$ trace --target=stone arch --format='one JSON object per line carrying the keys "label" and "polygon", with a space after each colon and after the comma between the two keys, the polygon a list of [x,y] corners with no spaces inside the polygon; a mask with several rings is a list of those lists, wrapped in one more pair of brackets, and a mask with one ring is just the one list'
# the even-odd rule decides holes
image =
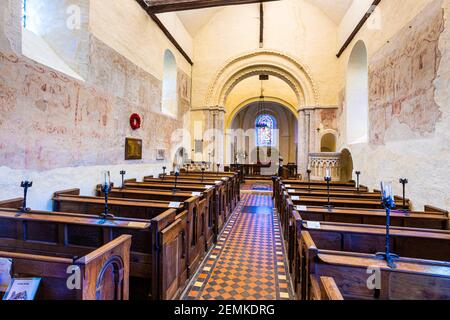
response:
{"label": "stone arch", "polygon": [[296,59],[280,52],[264,50],[245,54],[230,60],[219,70],[211,84],[205,102],[205,106],[224,106],[227,96],[236,85],[243,80],[249,77],[262,74],[268,74],[279,78],[286,82],[293,90],[297,96],[298,102],[296,107],[299,109],[306,106],[318,106],[319,94],[312,76],[308,69]]}
{"label": "stone arch", "polygon": [[351,153],[349,149],[343,149],[341,152],[341,181],[347,182],[352,180],[353,176],[353,161]]}
{"label": "stone arch", "polygon": [[[226,119],[225,128],[230,128],[237,114],[239,114],[241,110],[242,110],[248,107],[248,105],[252,104],[252,103],[260,101],[260,97],[255,97],[244,101],[235,108],[229,113],[227,115]],[[298,113],[296,109],[293,105],[286,101],[280,98],[276,97],[265,96],[265,101],[268,102],[274,102],[279,104],[283,106],[287,109],[291,111],[291,112],[295,118],[298,118]]]}
{"label": "stone arch", "polygon": [[[320,135],[320,152],[336,152],[337,148],[337,139],[338,135],[336,131],[331,129],[326,129],[328,130],[323,130]],[[332,147],[330,151],[323,151],[324,143],[328,148],[331,144],[327,142],[332,142]],[[328,139],[332,139],[334,141],[327,141]]]}

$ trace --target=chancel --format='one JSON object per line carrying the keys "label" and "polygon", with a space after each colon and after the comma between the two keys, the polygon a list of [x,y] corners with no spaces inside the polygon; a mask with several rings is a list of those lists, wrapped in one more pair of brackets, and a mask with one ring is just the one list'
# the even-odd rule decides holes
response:
{"label": "chancel", "polygon": [[[0,300],[183,300],[172,315],[206,317],[219,311],[209,306],[192,306],[188,300],[450,300],[450,41],[450,1],[444,0],[33,0],[1,0],[0,19]],[[244,304],[234,309],[261,308],[268,306]]]}

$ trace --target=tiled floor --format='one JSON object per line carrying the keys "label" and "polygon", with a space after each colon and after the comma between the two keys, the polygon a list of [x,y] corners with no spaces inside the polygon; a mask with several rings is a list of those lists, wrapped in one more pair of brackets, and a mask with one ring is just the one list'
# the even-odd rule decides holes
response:
{"label": "tiled floor", "polygon": [[244,193],[238,206],[230,218],[229,222],[214,248],[204,262],[198,274],[186,292],[183,299],[194,300],[280,300],[292,298],[290,281],[285,260],[285,255],[278,218],[274,212],[272,199],[270,194],[254,191]]}

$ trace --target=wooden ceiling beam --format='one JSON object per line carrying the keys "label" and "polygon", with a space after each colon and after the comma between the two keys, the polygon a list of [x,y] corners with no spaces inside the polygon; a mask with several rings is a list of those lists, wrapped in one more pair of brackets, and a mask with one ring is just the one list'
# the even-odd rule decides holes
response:
{"label": "wooden ceiling beam", "polygon": [[337,58],[340,58],[344,52],[352,42],[358,33],[373,13],[382,0],[374,0],[374,1],[371,6],[367,12],[362,18],[339,51],[337,55],[336,54]]}
{"label": "wooden ceiling beam", "polygon": [[169,12],[189,10],[200,9],[222,6],[238,5],[274,1],[280,1],[278,0],[143,0],[147,6],[146,10],[150,13],[156,14],[160,13]]}

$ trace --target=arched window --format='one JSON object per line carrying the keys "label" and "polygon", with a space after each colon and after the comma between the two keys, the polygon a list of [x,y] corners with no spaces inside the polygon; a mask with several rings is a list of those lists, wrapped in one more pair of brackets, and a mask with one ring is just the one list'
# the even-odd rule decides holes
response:
{"label": "arched window", "polygon": [[349,60],[347,72],[346,97],[347,117],[347,140],[348,144],[367,143],[368,141],[368,83],[368,65],[367,50],[364,42],[360,41],[354,47]]}
{"label": "arched window", "polygon": [[164,56],[164,65],[162,89],[162,112],[169,115],[176,117],[178,112],[177,97],[177,67],[175,57],[170,50],[166,50]]}
{"label": "arched window", "polygon": [[270,147],[274,146],[274,130],[276,127],[276,123],[275,119],[271,115],[264,114],[257,117],[256,122],[256,129],[257,147]]}

